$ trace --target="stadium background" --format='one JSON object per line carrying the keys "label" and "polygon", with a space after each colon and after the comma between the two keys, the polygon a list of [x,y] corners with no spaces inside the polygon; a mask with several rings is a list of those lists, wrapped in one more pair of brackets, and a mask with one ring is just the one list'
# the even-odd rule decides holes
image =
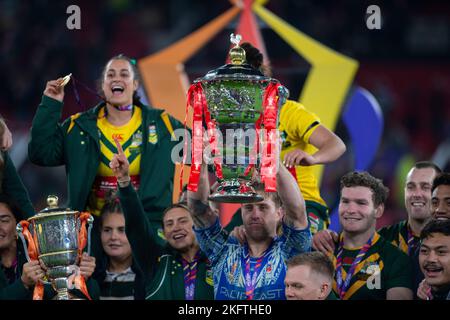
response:
{"label": "stadium background", "polygon": [[[391,191],[385,215],[379,222],[380,226],[394,222],[405,217],[403,201],[403,179],[409,166],[417,160],[434,160],[447,172],[450,167],[450,3],[446,1],[409,1],[403,0],[385,1],[316,1],[272,0],[265,5],[268,9],[298,29],[327,46],[358,61],[360,65],[354,83],[370,91],[379,102],[384,116],[384,128],[382,140],[369,171],[384,181]],[[57,193],[64,202],[66,198],[66,182],[64,168],[41,168],[27,161],[27,145],[32,119],[47,81],[72,72],[78,80],[94,89],[104,63],[113,55],[124,53],[136,59],[142,58],[158,51],[189,34],[230,8],[231,4],[226,0],[202,1],[198,0],[132,1],[125,0],[73,1],[37,0],[26,1],[0,0],[0,69],[3,77],[0,88],[0,110],[13,134],[14,144],[11,155],[38,211],[44,209],[47,194]],[[271,30],[261,24],[261,30],[275,76],[291,90],[291,96],[296,99],[310,66]],[[237,27],[234,21],[186,63],[186,70],[191,80],[224,63],[227,51],[228,37]],[[337,162],[326,166],[321,188],[322,194],[331,207],[335,206],[338,198],[338,178],[352,168],[351,147]],[[78,105],[72,91],[67,89],[63,118],[86,109],[98,101],[94,95],[80,87],[82,106]],[[380,6],[383,24],[381,30],[368,30],[365,21],[366,7],[372,4]],[[81,8],[81,30],[68,30],[66,8],[73,3]],[[336,131],[346,143],[350,143],[344,126],[339,122]]]}

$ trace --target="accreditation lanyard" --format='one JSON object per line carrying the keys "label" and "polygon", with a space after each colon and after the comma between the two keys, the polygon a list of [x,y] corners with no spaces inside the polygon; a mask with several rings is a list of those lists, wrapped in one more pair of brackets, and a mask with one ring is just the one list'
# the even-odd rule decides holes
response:
{"label": "accreditation lanyard", "polygon": [[17,267],[18,264],[17,259],[17,255],[14,259],[13,264],[12,262],[11,267],[7,268],[0,262],[1,270],[2,268],[4,272],[6,277],[7,277],[8,284],[12,284],[13,283],[18,279],[21,277],[20,272],[18,272],[18,268]]}
{"label": "accreditation lanyard", "polygon": [[336,278],[337,288],[340,298],[343,299],[346,293],[349,288],[351,280],[355,272],[355,270],[358,265],[363,259],[370,248],[373,244],[374,235],[370,238],[366,244],[361,248],[353,262],[346,276],[345,280],[343,280],[343,252],[344,248],[343,239],[343,235],[341,235],[340,243],[339,244],[338,251],[336,259]]}
{"label": "accreditation lanyard", "polygon": [[407,239],[408,251],[408,255],[411,255],[412,252],[415,247],[415,239],[413,235],[409,225],[407,225]]}
{"label": "accreditation lanyard", "polygon": [[[79,93],[77,88],[77,84],[79,84],[83,87],[88,91],[105,102],[107,102],[106,98],[100,95],[89,87],[83,83],[75,79],[75,78],[72,74],[72,82],[74,95],[78,105],[84,110],[87,110],[81,101]],[[133,110],[133,102],[132,104],[124,106],[115,106],[118,110],[122,111],[126,111]]]}
{"label": "accreditation lanyard", "polygon": [[248,246],[244,246],[244,272],[245,288],[246,300],[253,300],[254,296],[254,292],[256,285],[257,279],[264,261],[271,246],[271,244],[262,255],[256,259],[256,261],[252,271],[251,264],[251,260],[248,248]]}
{"label": "accreditation lanyard", "polygon": [[190,262],[182,258],[182,262],[184,277],[185,299],[188,300],[194,300],[195,286],[196,277],[197,273],[198,266],[198,262],[200,258],[199,252],[197,252],[193,260]]}

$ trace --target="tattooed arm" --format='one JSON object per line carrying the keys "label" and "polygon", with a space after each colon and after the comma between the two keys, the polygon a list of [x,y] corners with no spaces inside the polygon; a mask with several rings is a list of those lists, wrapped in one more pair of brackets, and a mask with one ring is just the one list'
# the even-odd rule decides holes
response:
{"label": "tattooed arm", "polygon": [[305,202],[301,192],[295,179],[283,165],[280,165],[277,175],[277,189],[283,204],[285,211],[284,222],[290,227],[299,228],[303,229],[308,227],[308,221],[306,213]]}
{"label": "tattooed arm", "polygon": [[202,164],[201,169],[197,192],[188,191],[188,205],[191,212],[195,227],[202,229],[207,228],[213,225],[217,221],[217,216],[210,207],[208,203],[209,189],[210,191],[209,184],[208,173],[206,164]]}

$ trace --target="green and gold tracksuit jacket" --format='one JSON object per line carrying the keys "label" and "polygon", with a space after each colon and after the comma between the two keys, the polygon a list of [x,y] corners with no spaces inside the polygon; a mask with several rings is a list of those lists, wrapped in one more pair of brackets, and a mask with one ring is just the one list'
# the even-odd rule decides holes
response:
{"label": "green and gold tracksuit jacket", "polygon": [[[167,244],[162,246],[154,239],[158,237],[154,232],[149,222],[145,217],[142,206],[134,189],[130,185],[125,188],[119,188],[119,195],[126,222],[125,230],[133,252],[133,256],[144,276],[146,291],[145,297],[149,300],[185,300],[184,274],[181,259],[181,255]],[[210,300],[214,298],[213,288],[212,269],[205,255],[200,252],[200,259],[197,266],[197,274],[195,283],[194,300]]]}
{"label": "green and gold tracksuit jacket", "polygon": [[419,261],[420,237],[416,235],[412,234],[412,231],[408,231],[408,220],[403,220],[398,223],[394,225],[384,227],[377,231],[382,237],[393,244],[410,257],[411,262],[413,269],[413,289],[414,297],[418,300],[417,294],[417,290],[421,281],[425,278],[420,268]]}
{"label": "green and gold tracksuit jacket", "polygon": [[[68,184],[68,204],[70,208],[80,211],[85,210],[101,159],[99,139],[99,132],[97,126],[97,116],[104,103],[98,105],[85,112],[75,114],[60,124],[63,106],[61,102],[44,95],[38,108],[32,123],[31,138],[28,147],[29,158],[32,163],[42,166],[65,166]],[[142,105],[137,105],[142,111],[142,122],[141,126],[142,134],[140,173],[140,185],[138,194],[148,218],[152,221],[160,222],[163,210],[172,203],[172,197],[174,173],[174,164],[171,158],[172,149],[179,143],[174,138],[173,130],[184,127],[181,123],[172,117],[164,116],[165,111],[157,109],[151,109]],[[169,118],[170,125],[165,124],[164,118]],[[153,133],[149,136],[149,128]]]}

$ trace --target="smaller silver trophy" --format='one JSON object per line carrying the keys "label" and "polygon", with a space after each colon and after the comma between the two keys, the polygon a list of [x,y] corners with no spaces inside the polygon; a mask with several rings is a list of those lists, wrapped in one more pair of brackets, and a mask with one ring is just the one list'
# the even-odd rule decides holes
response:
{"label": "smaller silver trophy", "polygon": [[[47,199],[48,207],[26,221],[22,221],[17,224],[17,232],[23,243],[28,262],[34,259],[40,259],[46,267],[46,281],[41,281],[46,284],[51,284],[57,295],[52,299],[59,300],[68,300],[79,299],[68,291],[74,287],[74,280],[79,269],[79,264],[82,252],[87,243],[88,255],[90,252],[91,232],[93,221],[93,217],[87,213],[82,213],[66,208],[58,208],[58,196],[49,195]],[[34,256],[30,257],[30,245]],[[88,228],[85,227],[87,222]]]}

